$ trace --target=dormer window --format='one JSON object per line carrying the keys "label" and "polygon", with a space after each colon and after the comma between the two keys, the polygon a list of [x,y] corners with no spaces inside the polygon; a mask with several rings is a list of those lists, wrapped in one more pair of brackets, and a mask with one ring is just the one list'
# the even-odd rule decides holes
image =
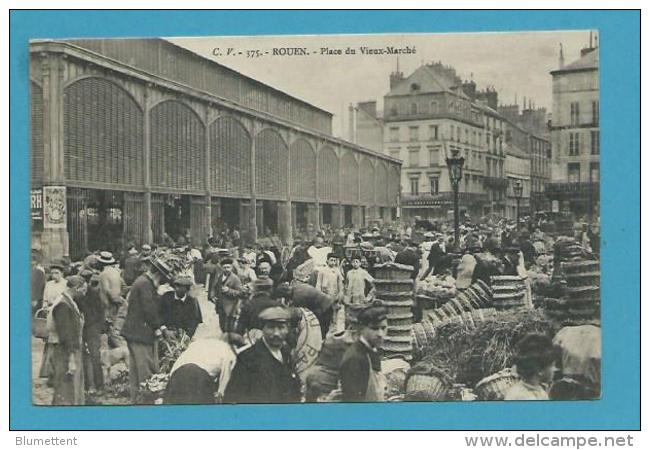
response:
{"label": "dormer window", "polygon": [[419,91],[420,89],[420,85],[417,83],[412,83],[410,87],[411,91]]}

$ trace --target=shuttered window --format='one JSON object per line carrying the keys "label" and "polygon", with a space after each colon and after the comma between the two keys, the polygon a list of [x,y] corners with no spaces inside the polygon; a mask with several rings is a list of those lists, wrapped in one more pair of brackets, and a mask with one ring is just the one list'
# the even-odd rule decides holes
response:
{"label": "shuttered window", "polygon": [[339,171],[339,163],[338,158],[334,150],[329,147],[323,147],[319,153],[319,196],[321,201],[338,202],[339,181],[338,179]]}
{"label": "shuttered window", "polygon": [[204,166],[205,156],[205,142],[203,125],[197,115],[187,106],[180,102],[171,100],[160,103],[151,110],[151,144],[150,159],[151,181],[152,186],[173,188],[198,191],[205,188]]}
{"label": "shuttered window", "polygon": [[361,173],[361,203],[367,205],[375,205],[375,182],[375,171],[370,159],[366,157],[362,157],[360,169]]}
{"label": "shuttered window", "polygon": [[218,119],[210,125],[210,162],[212,188],[215,192],[225,194],[250,194],[251,164],[251,138],[242,124],[236,119],[232,117],[224,117]]}
{"label": "shuttered window", "polygon": [[316,192],[316,155],[310,144],[305,139],[300,139],[292,144],[290,154],[291,191],[292,197],[314,199]]}
{"label": "shuttered window", "polygon": [[143,113],[131,96],[122,88],[113,82],[100,78],[93,77],[80,80],[68,86],[64,93],[64,137],[65,175],[68,180],[113,183],[127,185],[143,185]]}
{"label": "shuttered window", "polygon": [[33,187],[39,187],[43,185],[44,167],[44,159],[43,122],[43,92],[41,87],[32,81],[31,86],[31,182]]}
{"label": "shuttered window", "polygon": [[288,150],[286,145],[277,131],[270,129],[266,129],[259,133],[256,138],[255,169],[255,175],[256,193],[265,196],[270,196],[278,198],[286,198],[288,186],[287,179],[287,166]]}
{"label": "shuttered window", "polygon": [[358,190],[359,188],[359,176],[358,172],[359,168],[356,160],[350,152],[345,151],[341,160],[342,189],[341,198],[343,202],[348,203],[358,204],[359,200]]}

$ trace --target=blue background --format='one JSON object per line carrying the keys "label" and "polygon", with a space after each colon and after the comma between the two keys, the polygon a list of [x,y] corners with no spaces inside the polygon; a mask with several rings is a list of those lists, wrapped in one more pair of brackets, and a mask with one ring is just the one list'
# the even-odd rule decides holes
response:
{"label": "blue background", "polygon": [[[422,429],[636,429],[640,428],[640,13],[636,11],[471,11],[435,11],[315,12],[137,11],[133,12],[75,11],[12,11],[10,18],[10,40],[11,124],[10,128],[11,246],[10,428],[15,429]],[[52,408],[31,406],[30,306],[26,296],[30,283],[29,154],[28,39],[36,38],[112,37],[348,33],[521,31],[596,29],[600,31],[601,113],[602,302],[603,334],[603,398],[599,401],[585,402],[362,404],[184,407],[82,407]]]}

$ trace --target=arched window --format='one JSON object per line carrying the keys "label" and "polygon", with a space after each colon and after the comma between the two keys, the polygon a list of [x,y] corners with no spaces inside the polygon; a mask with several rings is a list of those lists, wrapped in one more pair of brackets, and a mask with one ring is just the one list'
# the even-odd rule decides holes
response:
{"label": "arched window", "polygon": [[418,110],[417,103],[413,102],[410,106],[410,112],[413,116],[414,115],[418,113]]}

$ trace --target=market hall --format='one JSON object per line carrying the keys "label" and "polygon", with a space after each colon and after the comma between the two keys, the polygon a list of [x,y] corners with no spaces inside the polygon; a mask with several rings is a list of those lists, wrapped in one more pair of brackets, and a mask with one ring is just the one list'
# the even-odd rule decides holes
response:
{"label": "market hall", "polygon": [[119,250],[126,242],[157,243],[187,235],[197,244],[222,229],[239,230],[243,239],[252,242],[263,236],[278,236],[283,243],[291,243],[295,232],[324,225],[362,227],[374,220],[395,220],[399,199],[400,161],[332,136],[332,114],[162,39],[103,39],[64,41],[31,41],[30,50],[32,145],[32,197],[44,210],[33,212],[33,247],[39,248],[47,259],[69,256],[72,260],[97,249]]}

